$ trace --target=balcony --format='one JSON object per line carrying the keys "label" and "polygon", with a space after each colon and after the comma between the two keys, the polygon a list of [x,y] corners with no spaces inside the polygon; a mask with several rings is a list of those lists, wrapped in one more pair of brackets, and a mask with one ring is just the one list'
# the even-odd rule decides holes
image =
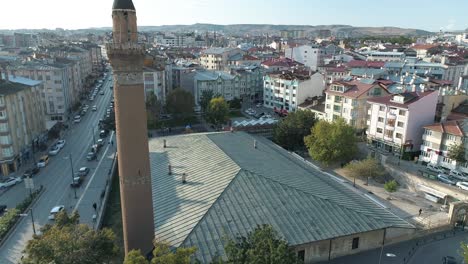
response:
{"label": "balcony", "polygon": [[392,112],[388,112],[387,117],[388,120],[396,120],[397,116],[396,113]]}

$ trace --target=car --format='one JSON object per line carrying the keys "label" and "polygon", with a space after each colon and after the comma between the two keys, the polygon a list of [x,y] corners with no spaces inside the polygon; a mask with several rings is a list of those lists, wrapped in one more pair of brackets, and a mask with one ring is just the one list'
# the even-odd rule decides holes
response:
{"label": "car", "polygon": [[451,175],[451,177],[465,181],[468,181],[468,177],[463,173],[457,170],[451,170],[449,174],[450,177]]}
{"label": "car", "polygon": [[81,167],[78,172],[78,175],[81,176],[87,176],[90,170],[88,167]]}
{"label": "car", "polygon": [[263,104],[259,103],[257,103],[256,106],[257,108],[262,107]]}
{"label": "car", "polygon": [[97,157],[96,153],[94,152],[89,152],[87,155],[86,159],[89,161],[95,160]]}
{"label": "car", "polygon": [[66,141],[63,139],[62,140],[58,140],[55,145],[56,146],[61,149],[65,146]]}
{"label": "car", "polygon": [[55,220],[56,214],[65,210],[65,206],[63,205],[57,205],[59,206],[55,206],[52,208],[48,217],[49,220]]}
{"label": "car", "polygon": [[452,185],[455,185],[456,183],[452,178],[444,174],[438,174],[437,179],[438,177],[438,180],[444,183]]}
{"label": "car", "polygon": [[7,188],[13,186],[22,181],[22,178],[18,177],[10,177],[0,183],[0,189]]}
{"label": "car", "polygon": [[60,151],[62,149],[58,148],[60,147],[54,146],[49,150],[49,155],[52,156],[53,156],[57,155]]}
{"label": "car", "polygon": [[76,123],[80,123],[81,121],[81,116],[80,115],[76,115],[74,118],[73,122]]}
{"label": "car", "polygon": [[101,139],[102,138],[103,138],[107,137],[108,133],[108,131],[106,130],[101,130],[99,135]]}
{"label": "car", "polygon": [[96,143],[101,146],[105,145],[104,144],[104,139],[98,139]]}
{"label": "car", "polygon": [[77,188],[80,187],[84,180],[82,176],[77,176],[79,177],[74,177],[72,183],[69,185],[73,188]]}
{"label": "car", "polygon": [[468,182],[457,182],[456,185],[458,187],[461,189],[468,191]]}
{"label": "car", "polygon": [[105,94],[103,90],[102,92],[101,90],[100,95],[104,95]]}
{"label": "car", "polygon": [[5,205],[0,205],[0,216],[2,216],[7,210],[7,206]]}
{"label": "car", "polygon": [[102,146],[103,145],[95,144],[93,146],[92,144],[91,151],[92,152],[93,152],[97,154],[101,148]]}
{"label": "car", "polygon": [[444,171],[440,166],[429,163],[426,166],[427,169],[434,172],[440,173],[444,173]]}
{"label": "car", "polygon": [[90,101],[94,101],[94,97],[92,95],[89,99]]}
{"label": "car", "polygon": [[446,256],[442,258],[442,263],[445,264],[457,264],[457,262],[455,258],[451,256]]}
{"label": "car", "polygon": [[25,178],[27,178],[32,177],[38,173],[40,169],[38,167],[34,167],[30,169],[29,169],[24,172],[22,177]]}
{"label": "car", "polygon": [[97,111],[97,106],[95,104],[92,108],[92,111]]}
{"label": "car", "polygon": [[37,167],[39,168],[46,167],[49,161],[49,159],[48,155],[45,155],[41,157],[37,163]]}

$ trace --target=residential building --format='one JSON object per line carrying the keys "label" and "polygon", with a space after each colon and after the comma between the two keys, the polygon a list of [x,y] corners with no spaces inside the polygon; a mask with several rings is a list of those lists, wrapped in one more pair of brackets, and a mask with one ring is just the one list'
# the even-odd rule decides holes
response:
{"label": "residential building", "polygon": [[306,36],[305,30],[281,30],[280,34],[281,38],[286,40],[289,39],[304,39]]}
{"label": "residential building", "polygon": [[245,55],[245,52],[237,48],[210,48],[203,51],[199,59],[200,61],[200,65],[204,67],[205,69],[210,70],[224,70],[228,69],[229,62],[229,58],[237,54]]}
{"label": "residential building", "polygon": [[145,93],[145,99],[147,99],[149,94],[154,94],[161,103],[165,104],[167,96],[169,91],[166,85],[167,84],[166,79],[166,73],[164,68],[158,67],[143,67],[143,77]]}
{"label": "residential building", "polygon": [[262,62],[261,64],[264,69],[268,72],[288,71],[304,67],[304,65],[293,60],[289,58],[273,58]]}
{"label": "residential building", "polygon": [[233,238],[245,236],[259,225],[271,225],[288,243],[297,256],[306,264],[319,262],[382,247],[382,245],[407,239],[414,234],[414,227],[372,200],[350,189],[340,182],[333,179],[321,171],[310,166],[301,158],[297,158],[267,139],[236,131],[222,133],[192,134],[150,139],[149,145],[153,194],[154,231],[156,237],[168,243],[171,248],[188,247],[198,248],[193,257],[204,263],[210,263],[217,257],[225,258],[226,237]]}
{"label": "residential building", "polygon": [[367,53],[367,61],[387,61],[385,62],[392,61],[404,61],[405,58],[405,54],[402,52],[395,52],[373,51],[369,51],[371,52]]}
{"label": "residential building", "polygon": [[326,97],[324,94],[323,96],[319,96],[311,98],[307,98],[304,103],[300,104],[298,108],[300,110],[309,111],[313,113],[315,118],[318,120],[326,120],[325,105]]}
{"label": "residential building", "polygon": [[439,46],[438,45],[430,44],[417,44],[410,47],[409,50],[412,50],[416,52],[416,57],[419,58],[424,59],[422,58],[430,57],[431,54],[438,51],[439,50]]}
{"label": "residential building", "polygon": [[[26,161],[31,155],[31,147],[33,143],[45,130],[45,121],[43,105],[41,101],[41,82],[22,78],[13,78],[12,82],[7,73],[4,80],[1,78],[2,74],[0,73],[0,156],[1,175],[6,176],[12,172],[16,171],[21,163]],[[28,83],[23,84],[18,82]]]}
{"label": "residential building", "polygon": [[371,98],[384,96],[389,94],[387,90],[379,85],[375,80],[370,79],[354,80],[349,77],[348,78],[332,82],[325,91],[326,97],[325,114],[326,112],[326,120],[330,122],[342,117],[347,123],[355,128],[359,132],[363,132],[367,125],[367,111],[369,107],[366,101]]}
{"label": "residential building", "polygon": [[308,72],[288,71],[284,72],[270,73],[264,76],[264,89],[263,96],[264,106],[269,108],[281,110],[291,111],[293,112],[297,110],[299,105],[305,102],[305,99],[322,95],[325,88],[325,83],[323,75],[319,73],[311,74]]}
{"label": "residential building", "polygon": [[300,45],[302,46],[286,48],[285,53],[285,57],[291,59],[300,63],[308,67],[313,71],[318,71],[318,66],[322,64],[325,53],[324,49],[316,45]]}
{"label": "residential building", "polygon": [[403,75],[416,75],[422,77],[428,77],[436,79],[442,79],[445,73],[446,65],[439,63],[433,63],[424,61],[414,58],[408,58],[404,61],[395,61],[387,62],[384,67],[387,71],[389,75],[396,75],[394,74]]}
{"label": "residential building", "polygon": [[467,119],[457,120],[433,124],[424,126],[424,132],[422,136],[421,152],[420,159],[425,162],[441,166],[450,169],[458,169],[468,174],[468,163],[459,164],[454,160],[453,160],[448,157],[451,147],[457,145],[462,144],[466,145],[466,137],[468,136],[467,125]]}
{"label": "residential building", "polygon": [[433,123],[438,98],[438,94],[435,90],[421,93],[417,92],[411,92],[375,98],[371,98],[367,100],[369,105],[367,127],[367,136],[370,143],[375,147],[399,155],[403,152],[417,152],[421,143],[421,137],[423,133],[423,126]]}

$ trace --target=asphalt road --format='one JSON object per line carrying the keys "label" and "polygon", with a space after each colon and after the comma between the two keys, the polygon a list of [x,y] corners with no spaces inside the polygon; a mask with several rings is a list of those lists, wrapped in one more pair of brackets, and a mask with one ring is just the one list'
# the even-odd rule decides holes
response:
{"label": "asphalt road", "polygon": [[[93,215],[97,213],[93,210],[92,203],[98,203],[98,212],[102,202],[101,193],[105,188],[108,178],[108,174],[116,148],[115,144],[110,144],[115,134],[107,136],[106,143],[99,153],[96,161],[87,161],[86,156],[93,142],[92,134],[94,131],[96,140],[99,139],[98,121],[102,118],[112,97],[112,92],[109,88],[112,79],[106,79],[102,89],[106,95],[97,95],[94,102],[87,102],[90,107],[87,114],[83,117],[80,123],[72,124],[63,137],[66,141],[66,145],[58,155],[51,157],[48,166],[41,169],[40,173],[33,178],[35,187],[43,185],[46,189],[37,201],[33,208],[36,230],[50,221],[47,218],[52,207],[63,204],[68,212],[78,210],[81,222],[93,226]],[[3,245],[0,249],[0,264],[18,263],[27,241],[32,238],[33,233],[31,217],[22,217],[15,231]],[[23,200],[29,193],[22,182],[0,196],[0,203],[5,203],[11,207],[16,205],[17,201]],[[69,155],[71,154],[73,162],[73,168],[76,173],[80,167],[86,166],[90,168],[90,172],[81,187],[76,189],[76,200],[74,191],[70,186],[72,176]],[[93,105],[97,106],[97,112],[90,111]]]}

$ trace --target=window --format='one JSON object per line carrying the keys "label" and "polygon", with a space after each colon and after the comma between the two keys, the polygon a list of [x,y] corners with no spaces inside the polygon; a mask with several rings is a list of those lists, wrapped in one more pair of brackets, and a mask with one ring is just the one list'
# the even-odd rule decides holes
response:
{"label": "window", "polygon": [[424,134],[430,136],[432,136],[432,132],[433,131],[429,130],[426,129]]}
{"label": "window", "polygon": [[46,78],[47,82],[48,81],[51,79],[50,76],[47,75]]}
{"label": "window", "polygon": [[359,237],[355,237],[357,238],[353,238],[352,243],[352,249],[358,249],[359,247]]}
{"label": "window", "polygon": [[442,151],[448,151],[448,149],[449,149],[447,145],[442,145],[441,148]]}
{"label": "window", "polygon": [[380,106],[379,109],[379,111],[385,111],[385,106]]}
{"label": "window", "polygon": [[427,141],[423,141],[423,145],[429,147],[431,147],[431,142]]}
{"label": "window", "polygon": [[298,256],[298,259],[302,261],[303,263],[305,260],[305,250],[301,250],[297,252]]}
{"label": "window", "polygon": [[443,162],[446,163],[452,163],[452,160],[450,158],[446,157],[444,157]]}
{"label": "window", "polygon": [[400,133],[396,133],[396,138],[401,139],[402,139],[402,134]]}
{"label": "window", "polygon": [[454,141],[456,140],[456,137],[454,135],[448,134],[446,137],[447,140]]}
{"label": "window", "polygon": [[383,129],[381,128],[377,128],[377,133],[383,133]]}
{"label": "window", "polygon": [[378,122],[384,122],[384,118],[382,117],[378,117]]}
{"label": "window", "polygon": [[326,104],[326,109],[330,109],[330,107],[331,109],[330,104]]}
{"label": "window", "polygon": [[399,110],[399,115],[401,116],[405,116],[406,115],[406,111],[404,110]]}
{"label": "window", "polygon": [[402,122],[397,122],[397,126],[400,127],[404,127],[404,123]]}

